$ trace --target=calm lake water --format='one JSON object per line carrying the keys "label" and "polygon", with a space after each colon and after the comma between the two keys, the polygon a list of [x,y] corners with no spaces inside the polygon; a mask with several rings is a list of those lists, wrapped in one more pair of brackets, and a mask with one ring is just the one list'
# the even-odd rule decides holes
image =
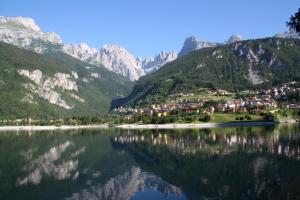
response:
{"label": "calm lake water", "polygon": [[300,125],[269,127],[255,127],[204,129],[198,130],[118,130],[114,129],[104,130],[89,130],[38,132],[0,132],[0,199],[10,200],[19,199],[66,199],[70,200],[85,199],[118,200],[139,200],[166,199],[170,200],[201,199],[300,199]]}

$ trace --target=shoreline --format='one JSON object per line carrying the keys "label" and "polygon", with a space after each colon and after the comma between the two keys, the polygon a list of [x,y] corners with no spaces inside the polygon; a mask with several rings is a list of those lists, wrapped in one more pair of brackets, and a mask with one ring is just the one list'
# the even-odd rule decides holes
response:
{"label": "shoreline", "polygon": [[108,124],[100,124],[98,125],[78,125],[74,126],[70,125],[54,126],[55,125],[47,126],[0,126],[0,132],[3,131],[42,131],[61,130],[67,130],[86,129],[100,129],[109,128]]}
{"label": "shoreline", "polygon": [[223,122],[219,123],[207,123],[191,124],[187,123],[179,124],[146,124],[142,125],[134,124],[127,124],[119,125],[115,126],[115,128],[128,129],[187,129],[200,128],[198,129],[205,128],[209,128],[228,127],[237,127],[256,126],[272,126],[276,124],[276,122]]}

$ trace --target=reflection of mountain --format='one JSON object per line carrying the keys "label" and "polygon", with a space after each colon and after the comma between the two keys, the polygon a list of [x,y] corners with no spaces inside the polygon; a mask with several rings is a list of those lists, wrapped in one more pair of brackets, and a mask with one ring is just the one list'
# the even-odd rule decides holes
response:
{"label": "reflection of mountain", "polygon": [[300,135],[300,125],[273,127],[230,128],[193,130],[139,130],[129,131],[115,129],[99,130],[60,131],[26,134],[0,133],[0,199],[16,200],[21,199],[41,199],[45,200],[60,199],[105,199],[118,200],[130,199],[134,200],[155,199],[202,199],[300,199],[299,185],[300,181],[300,163],[299,159]]}
{"label": "reflection of mountain", "polygon": [[117,148],[125,149],[133,155],[139,167],[143,170],[154,174],[175,185],[181,185],[183,191],[188,199],[210,198],[233,199],[296,199],[300,198],[300,191],[297,189],[300,182],[300,164],[299,160],[300,144],[299,126],[294,126],[294,128],[278,127],[276,129],[262,128],[227,128],[207,130],[158,131],[146,132],[135,131],[113,138],[112,140]]}
{"label": "reflection of mountain", "polygon": [[166,197],[170,195],[175,195],[179,197],[183,197],[179,188],[175,186],[171,185],[152,174],[141,172],[140,168],[136,167],[132,167],[130,170],[109,180],[103,185],[100,184],[96,185],[91,185],[88,189],[83,189],[79,192],[73,193],[71,197],[65,199],[72,200],[86,200],[90,199],[105,200],[129,200],[137,192],[145,189],[149,189],[160,192],[162,194]]}
{"label": "reflection of mountain", "polygon": [[[19,178],[17,181],[17,185],[27,185],[28,183],[35,184],[35,185],[40,183],[44,175],[51,176],[57,180],[62,180],[67,179],[71,177],[71,172],[77,169],[78,163],[78,159],[75,160],[76,157],[86,149],[84,148],[80,149],[76,151],[70,156],[70,160],[66,161],[62,161],[61,163],[56,164],[55,162],[59,160],[61,156],[67,149],[72,143],[69,141],[67,141],[51,148],[47,152],[40,156],[36,159],[30,161],[28,165],[24,167],[24,171],[29,171],[29,174],[24,178]],[[74,174],[74,179],[78,177],[78,172]],[[26,154],[25,158],[32,157]]]}

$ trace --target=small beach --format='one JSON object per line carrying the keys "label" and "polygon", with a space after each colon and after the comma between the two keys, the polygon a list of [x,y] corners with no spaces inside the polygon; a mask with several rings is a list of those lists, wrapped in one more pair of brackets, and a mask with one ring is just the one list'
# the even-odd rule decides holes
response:
{"label": "small beach", "polygon": [[116,128],[127,129],[184,129],[203,128],[207,128],[226,127],[253,126],[270,126],[275,125],[275,122],[226,122],[222,123],[204,123],[192,124],[188,123],[178,124],[145,124],[141,125],[137,124],[129,124],[117,125]]}
{"label": "small beach", "polygon": [[57,126],[0,126],[0,131],[44,131],[59,130],[63,130],[82,129],[92,129],[107,128],[109,127],[108,124],[100,124],[98,125],[79,125],[73,126],[69,125]]}

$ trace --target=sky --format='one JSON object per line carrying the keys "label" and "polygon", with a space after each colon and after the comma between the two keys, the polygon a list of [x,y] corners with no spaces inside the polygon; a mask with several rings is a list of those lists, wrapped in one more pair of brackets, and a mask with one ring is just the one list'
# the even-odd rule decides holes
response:
{"label": "sky", "polygon": [[105,44],[116,44],[125,47],[131,53],[137,57],[146,57],[153,56],[162,51],[175,51],[179,52],[186,37],[193,35],[200,39],[205,41],[222,42],[228,38],[231,34],[239,34],[248,39],[267,37],[286,30],[286,23],[291,15],[295,13],[300,6],[300,0],[105,0],[0,0],[0,16],[20,16],[33,18],[42,31],[52,31],[57,33],[62,39],[65,44],[85,42],[90,46],[98,49]]}

